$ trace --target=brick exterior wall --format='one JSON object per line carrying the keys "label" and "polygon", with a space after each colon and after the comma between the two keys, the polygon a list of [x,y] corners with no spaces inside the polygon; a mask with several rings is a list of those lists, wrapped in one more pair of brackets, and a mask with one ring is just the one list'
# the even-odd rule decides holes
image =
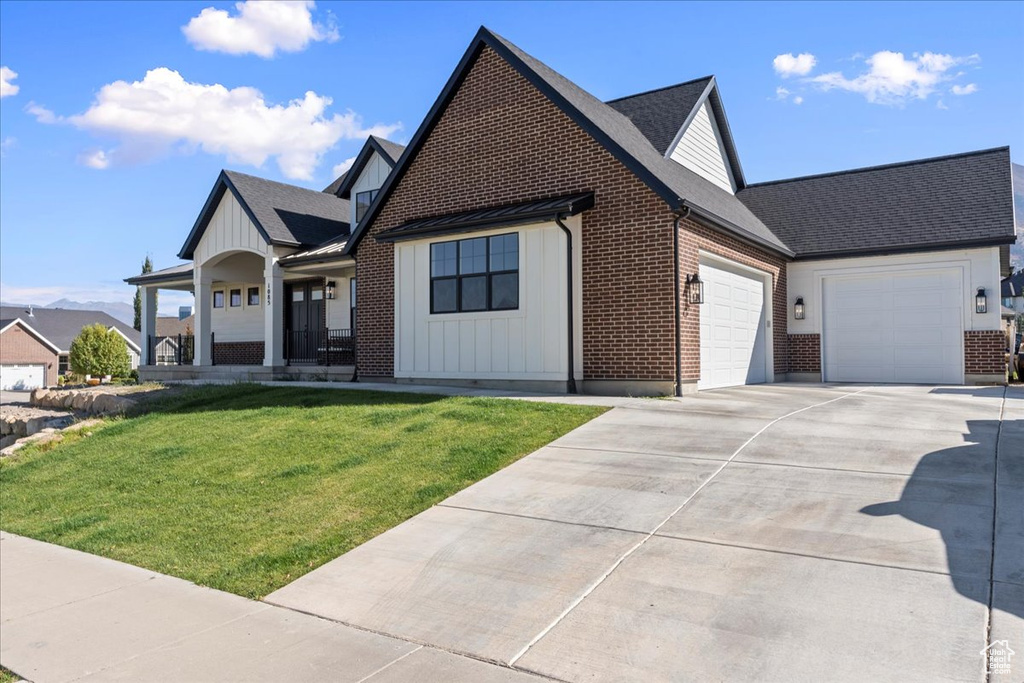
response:
{"label": "brick exterior wall", "polygon": [[[617,379],[671,381],[674,377],[672,213],[659,197],[489,48],[485,47],[360,246],[356,257],[359,286],[357,367],[361,376],[393,376],[394,349],[394,245],[375,242],[373,235],[412,219],[587,191],[595,192],[596,206],[582,215],[582,271],[583,363],[586,380]],[[784,372],[787,363],[785,269],[783,262],[687,220],[680,223],[682,278],[697,271],[698,249],[705,249],[772,272],[776,276],[775,349],[776,368]],[[699,308],[684,305],[682,323],[683,379],[696,380],[699,374]]]}
{"label": "brick exterior wall", "polygon": [[3,333],[0,337],[0,364],[20,365],[39,364],[45,364],[45,382],[48,387],[57,385],[58,369],[58,354],[48,347],[19,325],[14,325]]}
{"label": "brick exterior wall", "polygon": [[789,372],[821,373],[821,342],[820,335],[816,333],[809,334],[789,334]]}
{"label": "brick exterior wall", "polygon": [[964,331],[965,369],[965,374],[1003,374],[1006,370],[1005,352],[1006,348],[1006,334],[998,330],[990,330],[986,331]]}
{"label": "brick exterior wall", "polygon": [[264,341],[247,341],[245,342],[215,342],[213,346],[213,359],[216,365],[262,365],[264,360]]}

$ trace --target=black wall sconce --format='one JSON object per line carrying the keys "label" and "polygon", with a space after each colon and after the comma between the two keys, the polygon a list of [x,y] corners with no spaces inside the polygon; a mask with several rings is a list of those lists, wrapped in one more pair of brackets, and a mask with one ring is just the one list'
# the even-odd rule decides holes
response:
{"label": "black wall sconce", "polygon": [[328,300],[334,300],[336,291],[336,285],[335,281],[328,280],[330,281],[326,281],[325,288],[325,295]]}
{"label": "black wall sconce", "polygon": [[703,283],[700,279],[698,274],[688,275],[686,277],[686,285],[689,303],[694,304],[704,304],[704,299]]}
{"label": "black wall sconce", "polygon": [[797,320],[801,320],[805,319],[805,308],[804,301],[802,297],[798,297],[795,302],[794,307],[794,318]]}
{"label": "black wall sconce", "polygon": [[982,314],[987,313],[987,298],[985,288],[978,288],[976,298],[976,313]]}

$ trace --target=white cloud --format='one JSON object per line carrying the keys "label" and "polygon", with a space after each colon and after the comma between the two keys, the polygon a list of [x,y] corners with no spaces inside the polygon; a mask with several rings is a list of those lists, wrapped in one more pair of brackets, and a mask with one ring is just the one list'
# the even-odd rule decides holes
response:
{"label": "white cloud", "polygon": [[789,100],[792,95],[792,104],[800,105],[804,100],[803,96],[793,94],[789,89],[781,86],[776,88],[776,99],[782,101]]}
{"label": "white cloud", "polygon": [[189,42],[197,49],[239,55],[251,53],[266,58],[273,57],[277,51],[296,52],[304,50],[310,42],[319,41],[336,42],[340,37],[330,14],[326,25],[314,22],[311,15],[316,3],[309,1],[251,0],[235,3],[236,15],[211,7],[203,9],[198,16],[192,18],[182,30]]}
{"label": "white cloud", "polygon": [[948,72],[955,66],[980,62],[977,54],[963,57],[932,53],[914,54],[909,60],[901,52],[881,51],[866,59],[868,71],[849,79],[840,72],[832,72],[806,79],[824,90],[838,89],[861,94],[870,102],[887,105],[901,105],[912,99],[925,99],[936,91],[940,84],[956,76]]}
{"label": "white cloud", "polygon": [[953,85],[950,91],[953,95],[961,96],[968,95],[977,92],[978,88],[975,83],[970,83],[964,86],[958,85]]}
{"label": "white cloud", "polygon": [[941,110],[948,110],[949,108],[942,99],[939,99],[936,104],[936,108],[940,109]]}
{"label": "white cloud", "polygon": [[400,123],[364,127],[361,118],[354,112],[326,114],[332,99],[309,91],[284,105],[267,103],[259,90],[249,87],[228,88],[219,84],[208,85],[188,82],[177,72],[166,68],[158,68],[148,72],[141,82],[117,81],[102,87],[90,108],[81,114],[64,118],[32,102],[30,111],[43,123],[68,123],[97,135],[112,137],[120,142],[120,147],[105,153],[104,158],[126,163],[148,160],[171,151],[196,151],[225,155],[230,162],[261,167],[269,157],[275,157],[281,172],[288,178],[310,180],[324,153],[342,139],[362,139],[371,134],[386,137],[402,128]]}
{"label": "white cloud", "polygon": [[774,58],[773,63],[774,70],[784,78],[796,75],[803,76],[809,74],[816,64],[816,59],[814,55],[809,53],[802,53],[795,56],[791,53],[778,55]]}
{"label": "white cloud", "polygon": [[348,158],[332,167],[332,174],[334,178],[337,178],[350,169],[354,163],[356,156]]}
{"label": "white cloud", "polygon": [[78,163],[87,167],[99,170],[105,169],[109,167],[111,160],[107,153],[100,149],[83,151],[77,158]]}
{"label": "white cloud", "polygon": [[25,111],[36,117],[38,122],[46,124],[53,124],[62,122],[62,117],[58,117],[54,112],[43,106],[39,105],[31,100],[25,108]]}
{"label": "white cloud", "polygon": [[18,74],[6,66],[0,66],[0,98],[16,95],[20,91],[20,86],[12,83],[13,80],[17,78]]}

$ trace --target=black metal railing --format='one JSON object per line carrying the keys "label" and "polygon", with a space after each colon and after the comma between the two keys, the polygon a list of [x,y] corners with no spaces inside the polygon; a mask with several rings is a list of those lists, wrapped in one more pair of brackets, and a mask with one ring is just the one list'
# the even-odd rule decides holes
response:
{"label": "black metal railing", "polygon": [[355,337],[351,329],[308,329],[306,330],[286,330],[284,341],[284,356],[287,364],[311,364],[327,366],[338,365],[355,365]]}
{"label": "black metal railing", "polygon": [[195,340],[194,335],[179,335],[166,336],[148,336],[148,357],[150,365],[190,365],[194,363],[195,347]]}

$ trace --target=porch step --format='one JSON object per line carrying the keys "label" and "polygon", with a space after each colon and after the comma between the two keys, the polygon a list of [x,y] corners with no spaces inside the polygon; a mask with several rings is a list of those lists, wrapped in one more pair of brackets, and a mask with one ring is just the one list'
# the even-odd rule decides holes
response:
{"label": "porch step", "polygon": [[154,381],[168,383],[194,381],[252,382],[278,380],[346,382],[352,379],[354,372],[354,366],[290,366],[274,367],[250,365],[182,366],[170,365],[139,366],[139,381]]}

